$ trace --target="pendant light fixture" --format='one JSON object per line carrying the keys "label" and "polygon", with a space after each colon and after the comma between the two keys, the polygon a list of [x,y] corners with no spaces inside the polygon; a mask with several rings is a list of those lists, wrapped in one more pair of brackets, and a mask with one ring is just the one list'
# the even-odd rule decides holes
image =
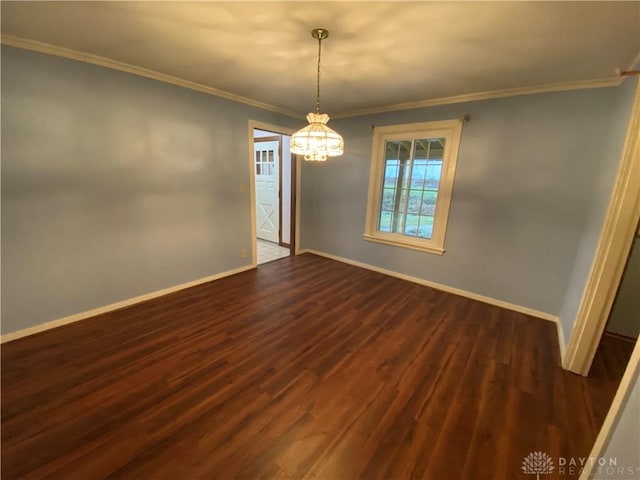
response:
{"label": "pendant light fixture", "polygon": [[311,31],[312,37],[318,40],[317,86],[316,93],[316,112],[307,114],[308,125],[295,133],[291,136],[290,147],[291,153],[295,154],[304,155],[305,160],[310,161],[326,161],[329,156],[338,156],[343,154],[344,144],[342,137],[336,132],[326,125],[329,119],[329,115],[320,113],[320,82],[321,48],[322,40],[327,38],[329,34],[328,30],[321,28],[317,28]]}

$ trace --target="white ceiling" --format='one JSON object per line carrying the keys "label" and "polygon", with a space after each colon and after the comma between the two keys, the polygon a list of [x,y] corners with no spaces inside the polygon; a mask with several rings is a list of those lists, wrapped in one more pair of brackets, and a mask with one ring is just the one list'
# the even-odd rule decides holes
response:
{"label": "white ceiling", "polygon": [[322,75],[322,111],[333,115],[405,103],[484,92],[551,84],[615,78],[615,68],[627,69],[640,50],[640,2],[372,2],[350,1],[318,2],[287,1],[275,2],[1,2],[3,36],[10,35],[76,50],[145,68],[303,114],[315,108],[315,80],[317,43],[308,33],[316,26],[330,29],[330,38],[323,42]]}

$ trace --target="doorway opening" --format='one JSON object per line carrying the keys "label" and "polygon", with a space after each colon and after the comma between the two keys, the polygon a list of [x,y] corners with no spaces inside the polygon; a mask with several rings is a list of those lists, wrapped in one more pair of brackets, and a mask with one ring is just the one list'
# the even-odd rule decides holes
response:
{"label": "doorway opening", "polygon": [[[609,352],[606,357],[616,358],[622,367],[626,367],[636,341],[640,335],[640,302],[638,298],[638,292],[640,292],[640,224],[636,230],[629,254],[605,328],[591,368],[592,373],[604,350]],[[618,374],[621,379],[624,368]]]}
{"label": "doorway opening", "polygon": [[296,163],[290,152],[290,135],[263,128],[253,128],[251,131],[253,148],[252,157],[252,165],[254,180],[255,216],[255,253],[254,262],[258,265],[295,254],[295,217]]}
{"label": "doorway opening", "polygon": [[[562,367],[579,375],[588,375],[592,368],[595,355],[611,312],[625,268],[630,263],[629,256],[640,217],[640,181],[640,163],[638,159],[638,148],[640,140],[640,82],[635,87],[636,91],[622,156],[593,262],[576,317]],[[627,425],[621,422],[629,410],[635,412],[634,404],[637,400],[637,384],[640,372],[640,342],[636,341],[632,353],[590,454],[588,458],[600,458],[605,454],[612,436],[619,428],[622,436]],[[596,466],[590,465],[583,470],[580,479],[591,478],[596,472]]]}
{"label": "doorway opening", "polygon": [[592,404],[592,410],[597,424],[602,424],[611,405],[624,373],[628,365],[640,333],[640,303],[637,298],[640,290],[640,225],[636,230],[632,244],[604,331],[601,337],[589,371],[589,378],[594,380],[587,392]]}

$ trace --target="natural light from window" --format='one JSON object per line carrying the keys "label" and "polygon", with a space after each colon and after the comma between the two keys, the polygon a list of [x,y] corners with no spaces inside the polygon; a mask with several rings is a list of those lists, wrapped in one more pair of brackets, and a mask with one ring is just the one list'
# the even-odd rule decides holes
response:
{"label": "natural light from window", "polygon": [[461,120],[452,120],[374,128],[374,134],[367,225],[364,237],[369,240],[442,254],[444,250],[444,236],[449,207],[461,130]]}

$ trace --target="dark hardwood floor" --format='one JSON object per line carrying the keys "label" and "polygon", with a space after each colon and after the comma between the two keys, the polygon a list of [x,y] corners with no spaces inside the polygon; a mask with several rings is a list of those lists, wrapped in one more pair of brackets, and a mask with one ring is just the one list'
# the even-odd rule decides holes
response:
{"label": "dark hardwood floor", "polygon": [[593,416],[598,419],[607,412],[611,404],[612,398],[621,380],[634,348],[635,342],[628,338],[624,338],[605,332],[602,337],[594,358],[589,375],[589,380],[587,384],[587,394],[590,401],[588,406],[593,409]]}
{"label": "dark hardwood floor", "polygon": [[[2,349],[2,478],[121,479],[307,478],[312,479],[501,479],[536,478],[521,472],[523,457],[533,451],[545,451],[553,457],[587,456],[616,388],[606,382],[594,403],[591,388],[599,379],[578,377],[560,368],[555,324],[308,254],[276,261],[250,271],[7,344]],[[569,478],[557,470],[543,478]]]}

